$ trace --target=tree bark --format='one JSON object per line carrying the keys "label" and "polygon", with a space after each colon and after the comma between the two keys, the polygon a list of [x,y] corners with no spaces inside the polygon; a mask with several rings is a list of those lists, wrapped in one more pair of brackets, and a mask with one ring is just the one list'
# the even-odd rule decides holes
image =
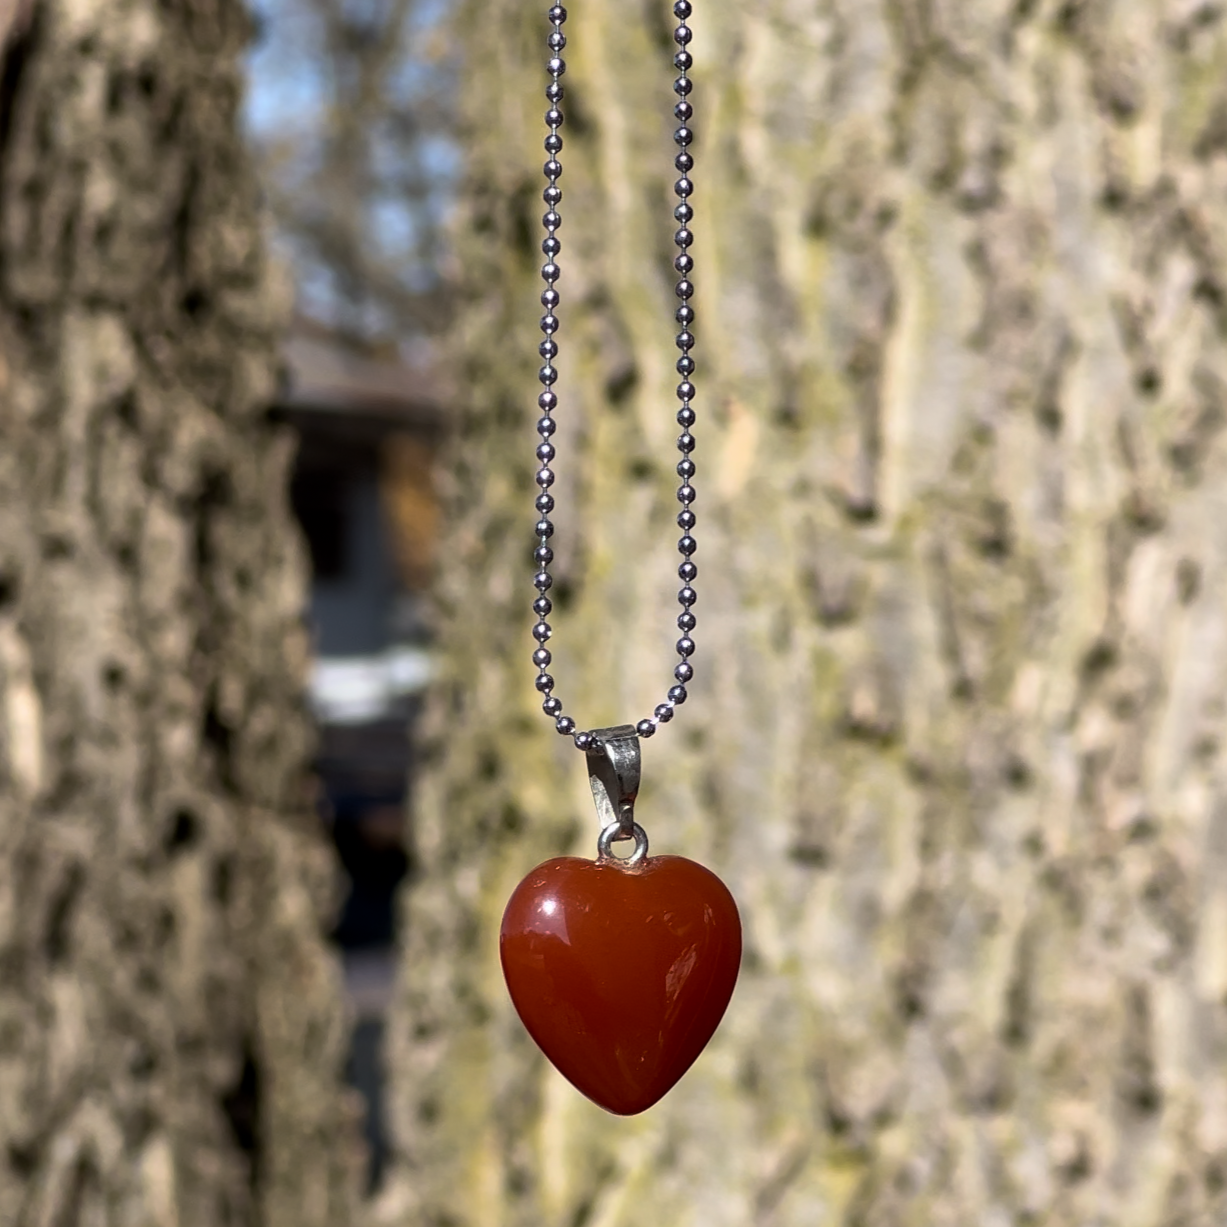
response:
{"label": "tree bark", "polygon": [[333,903],[333,869],[311,812],[306,766],[311,736],[304,706],[304,567],[285,492],[293,441],[263,414],[275,387],[277,338],[287,304],[264,247],[254,180],[239,136],[240,54],[249,32],[245,11],[234,0],[39,0],[27,31],[7,49],[0,89],[0,865],[0,1221],[25,1227],[328,1227],[349,1223],[355,1171],[353,1111],[339,1088],[345,1036],[336,969],[321,936]]}
{"label": "tree bark", "polygon": [[[433,705],[433,758],[418,792],[418,879],[407,896],[408,940],[393,1040],[398,1168],[381,1208],[389,1224],[710,1227],[991,1223],[1205,1225],[1227,1221],[1227,801],[1222,750],[1227,673],[1227,218],[1227,29],[1210,4],[804,0],[695,6],[699,646],[690,702],[647,747],[639,812],[656,849],[699,858],[723,875],[741,904],[747,937],[741,985],[710,1049],[662,1104],[638,1119],[611,1119],[568,1088],[535,1051],[510,1008],[498,974],[497,923],[515,881],[547,854],[591,852],[596,833],[578,755],[536,710],[528,627],[545,20],[531,5],[485,0],[464,13],[467,183],[457,232],[468,284],[455,345],[469,404],[448,474],[453,519],[440,595],[446,671]],[[555,668],[562,697],[585,728],[640,717],[659,701],[673,662],[673,383],[668,6],[641,0],[584,0],[567,23]]]}

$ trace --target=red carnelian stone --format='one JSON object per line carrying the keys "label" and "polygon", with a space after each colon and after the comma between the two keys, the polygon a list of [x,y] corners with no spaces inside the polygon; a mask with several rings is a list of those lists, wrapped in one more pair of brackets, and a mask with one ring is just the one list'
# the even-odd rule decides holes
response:
{"label": "red carnelian stone", "polygon": [[556,1067],[577,1089],[611,1113],[630,1116],[655,1104],[691,1066],[713,1034],[729,1002],[738,974],[741,952],[741,925],[735,901],[718,876],[687,858],[660,855],[631,868],[614,859],[594,862],[576,858],[557,858],[539,865],[522,880],[506,906],[500,938],[501,961],[512,1000],[529,1033]]}

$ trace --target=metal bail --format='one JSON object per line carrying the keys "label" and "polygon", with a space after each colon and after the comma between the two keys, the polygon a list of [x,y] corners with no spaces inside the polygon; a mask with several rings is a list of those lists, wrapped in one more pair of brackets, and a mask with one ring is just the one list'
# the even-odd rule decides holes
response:
{"label": "metal bail", "polygon": [[593,731],[596,744],[587,751],[587,764],[591,789],[603,832],[615,825],[617,829],[614,839],[635,838],[634,805],[640,785],[641,765],[639,737],[634,725],[627,724]]}

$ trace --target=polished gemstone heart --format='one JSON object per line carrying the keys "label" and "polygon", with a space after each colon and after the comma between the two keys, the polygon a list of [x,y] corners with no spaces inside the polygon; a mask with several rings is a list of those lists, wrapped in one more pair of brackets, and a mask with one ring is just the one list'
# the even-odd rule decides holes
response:
{"label": "polished gemstone heart", "polygon": [[690,1067],[713,1034],[729,1002],[738,974],[741,952],[741,925],[735,901],[718,876],[687,858],[660,855],[630,867],[613,858],[594,861],[563,857],[542,863],[525,877],[510,898],[501,926],[500,955],[511,998],[527,1030],[554,1065],[581,1092],[610,1112],[628,1116],[642,1111],[660,1099]]}

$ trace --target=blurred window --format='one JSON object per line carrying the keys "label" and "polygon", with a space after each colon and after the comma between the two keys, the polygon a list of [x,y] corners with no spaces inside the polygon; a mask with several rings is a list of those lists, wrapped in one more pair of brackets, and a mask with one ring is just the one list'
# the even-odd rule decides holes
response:
{"label": "blurred window", "polygon": [[345,578],[350,569],[348,497],[349,483],[346,473],[338,470],[307,468],[296,472],[291,487],[291,499],[294,512],[308,541],[314,575],[317,580],[336,580]]}

